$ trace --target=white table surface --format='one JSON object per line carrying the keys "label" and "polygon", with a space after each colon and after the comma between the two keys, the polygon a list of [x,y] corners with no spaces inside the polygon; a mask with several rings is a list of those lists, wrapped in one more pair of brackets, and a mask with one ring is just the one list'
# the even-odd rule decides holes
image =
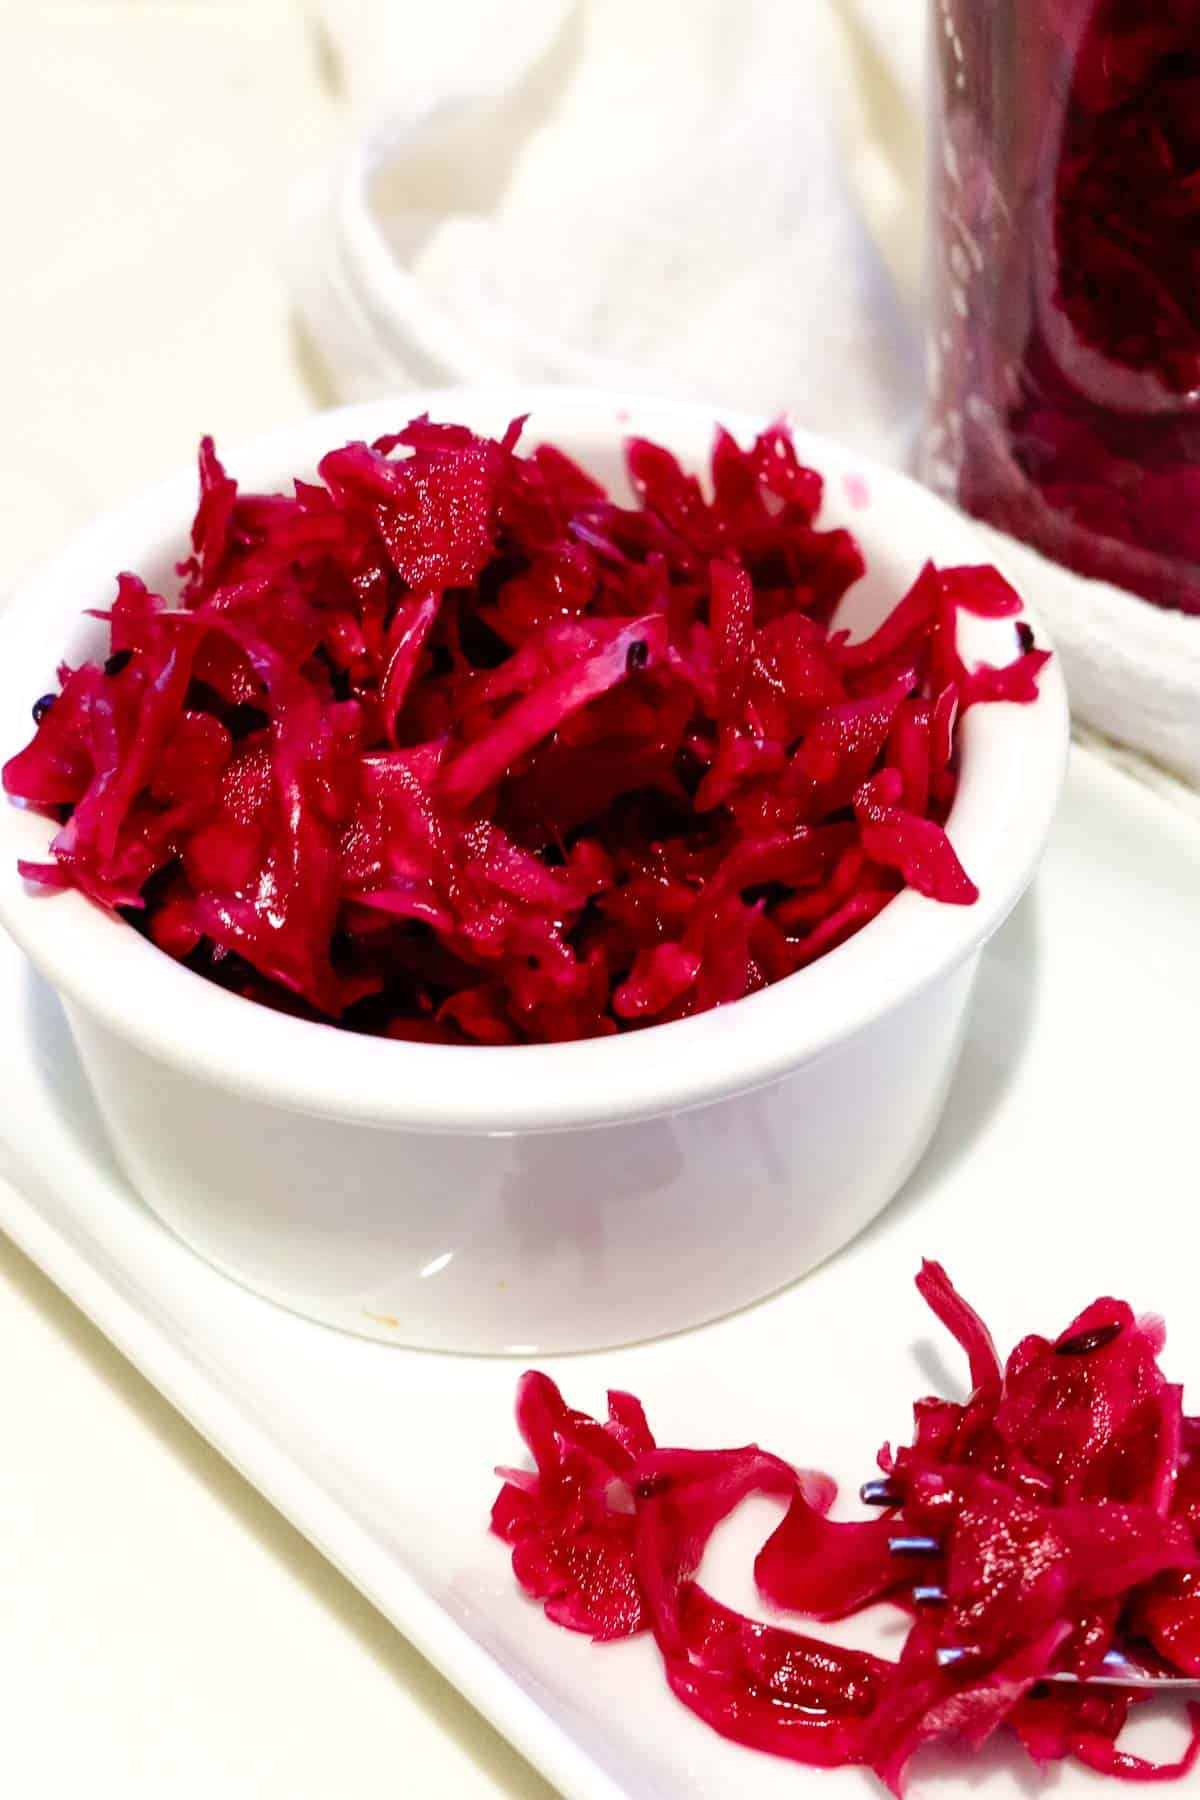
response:
{"label": "white table surface", "polygon": [[[0,1790],[26,1800],[119,1792],[125,1800],[343,1800],[343,1795],[549,1800],[550,1790],[296,1533],[213,1452],[11,1246],[0,1239],[0,1693]],[[298,355],[276,259],[292,172],[320,162],[341,129],[337,93],[313,52],[300,8],[283,0],[0,0],[0,151],[4,166],[0,300],[0,592],[85,518],[189,457],[202,429],[230,442],[310,410],[319,396]]]}

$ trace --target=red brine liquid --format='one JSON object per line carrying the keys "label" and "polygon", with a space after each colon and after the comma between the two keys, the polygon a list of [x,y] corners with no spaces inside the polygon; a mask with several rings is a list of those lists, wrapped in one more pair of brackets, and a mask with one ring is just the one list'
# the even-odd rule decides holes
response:
{"label": "red brine liquid", "polygon": [[931,407],[925,454],[925,478],[964,507],[1082,573],[1120,584],[1165,607],[1200,614],[1200,0],[933,0],[933,301],[929,349]]}

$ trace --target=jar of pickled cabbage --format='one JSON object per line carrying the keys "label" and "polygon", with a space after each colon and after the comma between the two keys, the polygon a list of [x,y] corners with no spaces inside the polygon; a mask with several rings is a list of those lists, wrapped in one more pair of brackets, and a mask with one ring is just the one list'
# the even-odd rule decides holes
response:
{"label": "jar of pickled cabbage", "polygon": [[924,469],[927,481],[967,509],[1080,572],[1112,581],[1164,606],[1200,614],[1200,0],[933,0],[934,119],[932,141],[933,275],[929,346],[930,406]]}

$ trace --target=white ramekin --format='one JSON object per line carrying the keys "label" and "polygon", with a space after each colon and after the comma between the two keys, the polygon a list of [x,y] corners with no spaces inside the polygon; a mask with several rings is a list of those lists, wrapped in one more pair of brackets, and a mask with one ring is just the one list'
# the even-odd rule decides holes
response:
{"label": "white ramekin", "polygon": [[[155,1212],[202,1256],[269,1299],[335,1327],[413,1346],[518,1353],[598,1347],[684,1328],[760,1298],[802,1274],[851,1238],[893,1195],[930,1140],[956,1063],[978,954],[1029,883],[1050,826],[1064,771],[1068,731],[1064,686],[1052,661],[1037,705],[976,707],[964,722],[963,774],[948,829],[982,896],[973,908],[945,907],[906,891],[853,940],[804,971],[734,1006],[619,1038],[546,1047],[462,1048],[369,1040],[252,1005],[189,972],[76,894],[35,893],[16,875],[16,857],[43,857],[54,826],[17,806],[0,804],[0,919],[59,995],[111,1138],[134,1186]],[[619,489],[622,436],[645,432],[701,467],[715,416],[703,407],[559,390],[512,392],[453,390],[329,412],[229,455],[229,467],[249,488],[280,487],[337,442],[372,437],[423,410],[491,431],[528,412],[527,441],[551,439]],[[0,630],[0,755],[27,739],[31,701],[53,685],[56,663],[96,651],[102,629],[82,611],[107,605],[118,569],[168,583],[195,499],[189,470],[90,528],[13,599]],[[916,484],[801,431],[797,447],[828,478],[823,522],[848,524],[862,541],[871,571],[847,602],[845,621],[860,631],[882,615],[928,556],[946,565],[981,560],[970,525]],[[1013,624],[962,617],[965,658],[1010,661],[1016,650]],[[759,422],[722,413],[739,436]]]}

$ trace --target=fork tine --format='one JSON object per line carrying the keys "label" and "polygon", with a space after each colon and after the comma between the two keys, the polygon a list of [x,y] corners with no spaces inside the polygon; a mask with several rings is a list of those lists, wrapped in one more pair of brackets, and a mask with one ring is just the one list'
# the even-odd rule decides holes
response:
{"label": "fork tine", "polygon": [[[1081,1677],[1069,1671],[1052,1671],[1040,1679],[1049,1685],[1085,1688],[1094,1687],[1101,1690],[1130,1689],[1146,1693],[1169,1693],[1173,1695],[1189,1695],[1200,1693],[1200,1681],[1192,1677],[1143,1669],[1133,1663],[1118,1649],[1111,1649],[1105,1656],[1099,1669],[1093,1674]],[[978,1653],[970,1647],[939,1647],[935,1653],[937,1664],[944,1669],[951,1669],[969,1662]]]}
{"label": "fork tine", "polygon": [[885,1478],[866,1481],[860,1489],[860,1498],[863,1504],[883,1508],[890,1508],[900,1505],[901,1496],[893,1483]]}
{"label": "fork tine", "polygon": [[947,1602],[947,1595],[945,1589],[938,1585],[917,1585],[912,1588],[911,1593],[913,1604],[919,1608],[929,1608],[942,1606]]}
{"label": "fork tine", "polygon": [[936,1558],[942,1554],[943,1545],[937,1537],[922,1535],[898,1535],[889,1538],[889,1549],[892,1554],[899,1557]]}

